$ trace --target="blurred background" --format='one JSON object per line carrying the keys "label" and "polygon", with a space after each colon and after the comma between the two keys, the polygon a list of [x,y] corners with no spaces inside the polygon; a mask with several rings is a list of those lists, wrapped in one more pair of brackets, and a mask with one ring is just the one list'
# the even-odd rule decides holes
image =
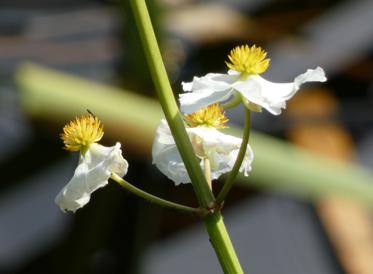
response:
{"label": "blurred background", "polygon": [[[59,134],[65,122],[89,109],[104,121],[105,129],[104,144],[111,145],[118,140],[122,142],[124,155],[131,164],[127,179],[143,189],[171,200],[193,206],[197,203],[190,185],[175,186],[151,164],[151,141],[161,114],[128,1],[110,0],[27,0],[0,0],[0,7],[0,255],[0,273],[137,273],[142,274],[187,273],[222,273],[202,223],[196,218],[154,206],[129,194],[114,183],[94,193],[91,202],[75,214],[63,214],[54,203],[54,197],[72,176],[78,159],[77,153],[63,152]],[[148,0],[148,4],[175,95],[181,92],[181,81],[191,81],[193,76],[227,71],[224,63],[231,48],[241,44],[258,45],[267,50],[272,63],[264,77],[272,81],[288,82],[308,68],[324,67],[329,82],[306,86],[289,103],[283,115],[275,117],[265,112],[253,115],[253,132],[251,142],[256,156],[252,174],[237,185],[229,196],[223,214],[245,271],[249,273],[284,274],[312,273],[339,274],[373,274],[373,223],[371,213],[373,202],[373,177],[371,170],[373,163],[373,26],[373,0],[331,0],[296,1],[292,0],[217,0],[213,1],[181,0]],[[238,127],[242,124],[242,109],[228,110],[230,121]],[[214,185],[216,193],[222,185],[217,181]]]}

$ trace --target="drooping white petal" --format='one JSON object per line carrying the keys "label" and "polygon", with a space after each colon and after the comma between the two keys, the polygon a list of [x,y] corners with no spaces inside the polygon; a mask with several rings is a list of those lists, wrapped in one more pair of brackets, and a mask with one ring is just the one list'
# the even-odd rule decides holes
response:
{"label": "drooping white petal", "polygon": [[83,154],[81,154],[78,166],[75,171],[73,176],[66,186],[60,191],[55,200],[56,204],[64,211],[70,211],[74,212],[89,202],[91,194],[96,190],[108,184],[108,180],[112,173],[115,173],[122,177],[127,173],[128,167],[128,163],[122,156],[121,146],[120,143],[116,143],[116,145],[111,147],[106,147],[95,143],[90,145],[87,151]]}
{"label": "drooping white petal", "polygon": [[[231,171],[235,162],[241,145],[242,139],[229,135],[223,133],[213,128],[205,127],[196,127],[187,129],[190,136],[196,135],[200,137],[203,141],[203,147],[209,158],[211,167],[211,175],[212,179],[218,179],[221,175]],[[251,170],[251,163],[253,159],[254,154],[249,145],[248,144],[245,156],[240,168],[240,171],[244,171],[246,177]],[[203,161],[200,162],[202,169],[203,167]]]}
{"label": "drooping white petal", "polygon": [[163,119],[157,129],[154,139],[153,143],[152,152],[153,164],[155,164],[159,170],[169,178],[174,181],[176,185],[187,182],[189,178],[183,162],[175,144],[174,140],[166,120]]}
{"label": "drooping white petal", "polygon": [[232,96],[233,91],[231,86],[239,77],[239,75],[235,75],[219,74],[210,73],[200,78],[198,77],[194,77],[193,81],[188,83],[182,82],[183,90],[189,92],[181,94],[179,98],[181,111],[187,114],[194,112],[198,110],[211,104],[224,101],[228,99]]}
{"label": "drooping white petal", "polygon": [[[201,141],[202,149],[209,158],[211,166],[211,175],[212,179],[217,179],[223,174],[228,172],[232,169],[240,147],[241,139],[236,137],[224,134],[213,128],[205,127],[197,127],[193,128],[187,128],[187,132],[191,140],[195,140],[196,135]],[[181,183],[191,183],[190,179],[183,162],[174,142],[169,128],[166,121],[162,120],[158,128],[154,139],[152,152],[153,158],[153,162],[161,172],[174,182],[177,185]],[[249,145],[248,145],[246,154],[240,170],[247,175],[251,168],[251,163],[253,159],[253,153]],[[201,158],[200,163],[202,169],[203,167],[203,161]],[[168,141],[172,138],[172,142]]]}
{"label": "drooping white petal", "polygon": [[238,81],[234,84],[234,88],[244,96],[247,100],[264,108],[274,115],[279,115],[282,109],[286,107],[286,101],[290,99],[299,89],[301,85],[307,82],[322,82],[326,81],[325,73],[322,68],[318,67],[315,70],[309,69],[304,73],[296,77],[292,83],[274,83],[266,80],[258,75],[249,76],[247,80],[243,81]]}

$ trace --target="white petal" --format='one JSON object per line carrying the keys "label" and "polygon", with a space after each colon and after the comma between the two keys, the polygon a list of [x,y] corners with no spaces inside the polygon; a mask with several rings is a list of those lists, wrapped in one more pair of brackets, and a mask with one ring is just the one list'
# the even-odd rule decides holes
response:
{"label": "white petal", "polygon": [[157,129],[153,144],[152,151],[153,164],[157,165],[157,168],[177,185],[181,183],[186,183],[190,182],[190,180],[186,170],[184,164],[178,151],[171,133],[167,123],[165,120],[162,120],[158,128]]}
{"label": "white petal", "polygon": [[187,114],[194,112],[198,110],[211,104],[224,101],[230,98],[233,91],[231,86],[239,77],[239,75],[217,74],[210,73],[200,78],[194,76],[193,82],[186,83],[182,83],[183,89],[185,91],[189,91],[188,93],[180,94],[180,105],[181,111]]}
{"label": "white petal", "polygon": [[[208,153],[210,161],[211,169],[211,175],[212,179],[218,179],[221,175],[231,171],[235,162],[241,145],[242,139],[229,135],[223,133],[213,128],[203,127],[196,127],[187,129],[190,134],[195,134],[199,136],[203,140],[204,150]],[[251,164],[253,160],[253,153],[250,146],[248,144],[246,153],[242,165],[241,163],[240,171],[245,173],[246,177],[251,169]],[[203,161],[201,161],[201,165],[203,168]]]}
{"label": "white petal", "polygon": [[231,75],[235,75],[240,76],[241,74],[241,72],[234,70],[228,70],[228,74]]}
{"label": "white petal", "polygon": [[[193,140],[193,136],[198,136],[202,141],[203,150],[207,153],[211,163],[211,173],[212,179],[217,179],[223,174],[228,172],[232,169],[238,153],[239,148],[241,143],[241,139],[228,135],[224,134],[213,128],[203,127],[196,127],[194,128],[187,128],[187,132],[190,138]],[[184,164],[174,142],[172,144],[168,142],[164,142],[164,140],[168,140],[172,136],[168,126],[165,120],[162,120],[160,125],[157,130],[153,145],[153,162],[163,174],[164,174],[177,185],[181,183],[190,183],[191,181],[189,177]],[[253,153],[249,145],[248,145],[246,154],[240,170],[247,175],[251,168],[251,163],[253,159]],[[201,168],[203,168],[203,160],[200,161]]]}
{"label": "white petal", "polygon": [[213,89],[217,91],[221,91],[225,90],[230,87],[231,83],[232,84],[239,79],[239,75],[235,74],[230,75],[230,74],[209,73],[202,77],[194,77],[192,82],[187,83],[183,81],[182,86],[184,91],[191,91],[196,92],[194,91],[209,89]]}
{"label": "white petal", "polygon": [[321,67],[317,67],[315,70],[309,69],[304,73],[300,75],[295,78],[294,83],[298,88],[304,83],[309,82],[325,82],[327,79],[324,71]]}
{"label": "white petal", "polygon": [[84,155],[80,155],[80,160],[78,166],[75,171],[73,176],[66,186],[60,191],[55,200],[56,204],[64,211],[70,211],[74,212],[89,202],[91,194],[96,190],[108,184],[108,180],[112,173],[115,173],[122,177],[127,173],[128,167],[128,163],[122,156],[121,146],[120,143],[116,143],[116,145],[111,147],[107,147],[94,143],[89,148]]}
{"label": "white petal", "polygon": [[250,76],[246,81],[239,81],[234,84],[234,88],[242,94],[249,101],[261,106],[266,109],[271,113],[278,116],[286,106],[286,101],[290,99],[299,89],[301,85],[307,82],[322,82],[326,81],[325,73],[322,68],[318,67],[315,70],[309,69],[304,73],[296,77],[292,83],[275,83],[268,81],[257,75]]}

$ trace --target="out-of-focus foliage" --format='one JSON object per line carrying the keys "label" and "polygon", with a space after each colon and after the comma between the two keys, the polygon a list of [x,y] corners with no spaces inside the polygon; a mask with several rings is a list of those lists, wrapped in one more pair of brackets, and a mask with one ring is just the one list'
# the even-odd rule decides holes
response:
{"label": "out-of-focus foliage", "polygon": [[[117,137],[136,146],[131,148],[144,153],[144,155],[149,156],[153,134],[162,116],[159,104],[154,100],[149,99],[109,86],[99,84],[64,74],[31,64],[26,64],[18,70],[17,81],[22,91],[22,99],[24,107],[33,115],[40,118],[59,119],[67,120],[72,112],[81,112],[81,106],[85,105],[88,109],[94,109],[102,118],[104,122],[113,132]],[[241,184],[284,191],[307,198],[316,199],[329,194],[340,194],[355,198],[373,206],[373,175],[369,172],[354,165],[340,162],[304,151],[288,143],[260,133],[252,132],[250,142],[255,152],[255,160],[253,164],[253,170],[248,178],[241,177]],[[242,132],[238,129],[233,127],[229,130],[235,135],[240,136]],[[125,131],[115,131],[115,126],[129,129]]]}

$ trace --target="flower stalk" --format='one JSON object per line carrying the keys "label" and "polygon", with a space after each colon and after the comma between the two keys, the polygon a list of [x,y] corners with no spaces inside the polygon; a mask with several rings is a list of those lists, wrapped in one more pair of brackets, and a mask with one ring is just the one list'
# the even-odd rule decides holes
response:
{"label": "flower stalk", "polygon": [[185,129],[183,119],[177,106],[162,58],[148,12],[145,0],[130,0],[131,5],[137,25],[139,33],[148,62],[150,70],[162,108],[175,140],[177,146],[187,169],[190,177],[193,182],[193,187],[200,205],[207,208],[213,208],[215,199],[205,180],[203,173],[194,154],[193,149]]}
{"label": "flower stalk", "polygon": [[218,204],[222,204],[233,185],[235,179],[240,169],[242,162],[244,159],[247,148],[248,143],[250,134],[251,114],[250,110],[246,108],[245,109],[245,119],[243,132],[243,136],[241,146],[234,165],[232,169],[228,175],[223,187],[218,195],[216,199],[216,203]]}
{"label": "flower stalk", "polygon": [[[201,207],[208,209],[214,209],[216,205],[214,196],[207,183],[196,157],[188,136],[185,129],[183,120],[176,103],[165,69],[146,5],[145,0],[130,0],[131,5],[143,45],[147,57],[153,80],[155,84],[159,99],[176,144],[192,182],[193,187]],[[243,273],[243,272],[234,249],[227,232],[221,215],[219,209],[204,218],[205,224],[213,247],[225,273]]]}
{"label": "flower stalk", "polygon": [[150,202],[161,206],[177,210],[178,211],[191,214],[195,214],[202,217],[208,214],[210,212],[206,209],[202,208],[195,208],[183,205],[169,201],[153,195],[142,190],[136,187],[119,176],[115,173],[112,173],[110,178],[116,182],[122,187],[133,194],[142,198]]}

